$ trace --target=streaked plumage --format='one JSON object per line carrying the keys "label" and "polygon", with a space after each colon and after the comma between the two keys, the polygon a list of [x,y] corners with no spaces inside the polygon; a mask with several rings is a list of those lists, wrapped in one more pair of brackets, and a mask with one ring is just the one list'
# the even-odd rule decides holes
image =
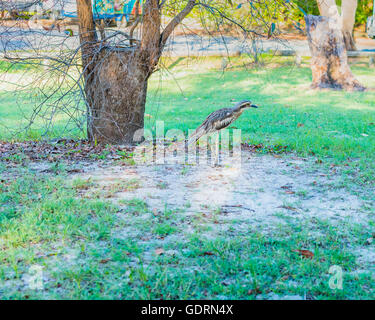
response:
{"label": "streaked plumage", "polygon": [[211,133],[215,132],[227,127],[240,117],[244,110],[251,107],[256,108],[258,106],[252,105],[251,101],[243,100],[235,105],[234,107],[230,108],[223,108],[218,110],[211,113],[189,138],[188,144],[195,142],[205,135]]}

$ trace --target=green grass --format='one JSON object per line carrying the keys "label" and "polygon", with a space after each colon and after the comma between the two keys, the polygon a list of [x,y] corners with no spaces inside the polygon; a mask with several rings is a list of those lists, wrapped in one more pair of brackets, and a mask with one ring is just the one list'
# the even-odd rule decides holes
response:
{"label": "green grass", "polygon": [[[174,66],[170,72],[160,71],[154,74],[150,81],[145,123],[147,128],[154,129],[156,121],[165,121],[165,131],[172,129],[182,129],[186,135],[188,129],[195,129],[211,111],[233,104],[231,100],[250,99],[261,107],[256,110],[247,110],[232,127],[241,128],[243,140],[251,144],[262,144],[264,151],[277,150],[295,151],[304,156],[312,155],[318,158],[326,158],[331,163],[347,164],[360,183],[373,183],[375,175],[375,91],[361,92],[318,91],[310,90],[311,72],[306,64],[300,68],[293,66],[288,59],[277,60],[263,68],[244,68],[238,67],[244,60],[234,58],[232,62],[235,67],[223,73],[218,67],[222,58],[208,58],[204,60],[178,60],[176,66],[173,60],[164,64]],[[9,132],[2,125],[12,129],[18,128],[21,122],[25,125],[22,114],[29,115],[33,108],[30,100],[22,100],[22,94],[17,96],[22,109],[15,107],[14,93],[1,93],[0,126],[0,139],[10,138]],[[37,118],[33,127],[27,131],[20,131],[15,137],[19,139],[38,139],[44,134],[45,122]],[[371,88],[375,86],[374,71],[366,67],[353,66],[353,72],[363,84]],[[66,115],[59,115],[55,120],[53,128],[45,137],[57,137],[66,129],[67,121]],[[83,138],[81,131],[73,129],[74,124],[70,123],[64,134]]]}
{"label": "green grass", "polygon": [[[26,63],[12,63],[6,60],[0,60],[0,71],[1,73],[10,72],[19,72],[30,71],[31,68],[29,63],[24,62]],[[32,70],[36,70],[40,69],[40,67],[32,66]],[[35,65],[37,65],[36,62]]]}
{"label": "green grass", "polygon": [[[375,297],[374,270],[358,263],[352,248],[365,248],[364,243],[374,229],[373,205],[369,203],[363,210],[369,213],[369,225],[343,221],[334,222],[309,216],[299,220],[279,212],[274,212],[281,222],[269,232],[248,224],[245,228],[236,228],[241,221],[225,221],[217,210],[206,216],[200,212],[186,214],[190,206],[157,211],[147,206],[143,199],[122,200],[116,205],[107,200],[116,193],[139,188],[142,182],[137,180],[119,181],[108,187],[99,187],[94,180],[78,178],[69,182],[65,167],[51,164],[52,174],[37,174],[28,168],[28,160],[21,154],[10,159],[12,164],[0,163],[0,298],[5,299],[233,299],[248,299],[293,296],[317,299],[371,299]],[[286,63],[274,68],[252,69],[235,68],[223,73],[217,69],[204,66],[208,61],[214,67],[220,64],[220,59],[213,58],[205,61],[190,61],[189,69],[176,63],[173,67],[174,76],[163,73],[163,81],[159,82],[160,71],[151,78],[146,113],[152,116],[146,119],[146,127],[153,128],[156,120],[165,120],[165,129],[177,128],[184,130],[196,128],[210,111],[230,105],[233,99],[249,98],[262,108],[247,111],[233,126],[242,129],[243,140],[251,144],[262,144],[261,152],[293,151],[304,156],[313,156],[318,159],[316,166],[337,164],[352,181],[345,185],[359,195],[374,198],[369,191],[375,179],[375,93],[322,92],[309,90],[310,71],[307,67],[297,68]],[[14,94],[1,92],[0,122],[15,130],[21,118],[20,110],[14,107]],[[341,266],[344,275],[342,291],[329,288],[329,270],[332,265]],[[353,67],[354,72],[362,83],[374,88],[373,70],[361,67]],[[35,266],[42,268],[43,284],[40,290],[31,289],[28,281]],[[40,139],[44,122],[38,120],[30,132],[18,134],[17,139]],[[313,259],[304,258],[293,250],[305,248],[314,253]],[[33,105],[20,94],[19,98],[25,112],[30,113]],[[67,118],[61,117],[55,123],[57,129],[51,136],[61,133]],[[0,125],[0,140],[9,138],[8,133]],[[306,190],[298,189],[297,194],[301,199],[309,196]],[[167,189],[168,185],[160,183],[158,189]],[[107,158],[105,153],[96,156],[101,160]],[[332,180],[332,188],[343,187],[337,185]],[[181,175],[186,174],[186,168],[181,170]]]}
{"label": "green grass", "polygon": [[[372,270],[355,272],[364,266],[357,264],[351,248],[362,245],[372,227],[341,222],[333,227],[332,222],[310,217],[298,221],[280,213],[279,217],[283,222],[270,233],[259,232],[256,227],[249,225],[239,231],[236,226],[241,221],[232,221],[227,230],[220,231],[216,230],[214,239],[208,236],[215,226],[227,223],[218,216],[187,215],[183,209],[155,212],[139,199],[121,202],[119,206],[97,199],[80,199],[78,191],[92,183],[82,180],[66,181],[64,172],[58,177],[51,175],[36,175],[27,169],[20,167],[11,170],[20,175],[16,180],[2,179],[0,198],[2,205],[0,212],[0,260],[0,298],[5,299],[184,299],[247,299],[294,296],[317,299],[372,299],[375,293]],[[342,291],[329,288],[329,270],[332,265],[341,266],[344,275]],[[41,289],[33,289],[27,280],[36,266],[42,270],[43,280]],[[307,259],[294,252],[295,248],[306,248],[314,253],[313,259]],[[3,166],[0,170],[2,178],[10,172]],[[187,230],[193,226],[193,232]]]}
{"label": "green grass", "polygon": [[[284,145],[306,155],[311,154],[336,157],[342,159],[349,157],[370,157],[375,154],[375,92],[359,93],[331,92],[320,92],[307,89],[310,82],[310,69],[304,68],[282,67],[266,71],[227,71],[221,79],[221,74],[217,72],[200,73],[186,76],[175,76],[180,83],[187,100],[183,99],[173,80],[166,80],[159,101],[160,106],[156,108],[151,97],[146,112],[156,115],[155,109],[159,108],[156,119],[165,121],[167,129],[175,127],[185,131],[189,128],[193,129],[197,127],[208,113],[220,107],[231,105],[231,99],[238,101],[245,98],[250,99],[262,107],[257,110],[247,110],[234,125],[242,130],[243,138],[253,144],[262,143],[268,145]],[[357,69],[357,73],[365,80],[372,77],[371,70]]]}
{"label": "green grass", "polygon": [[[233,100],[250,99],[261,108],[247,110],[232,127],[241,128],[243,140],[251,144],[263,144],[265,150],[277,150],[283,147],[290,151],[295,151],[304,156],[310,155],[329,158],[331,162],[346,163],[356,168],[359,177],[365,182],[373,182],[375,175],[375,106],[375,92],[371,91],[362,93],[355,92],[323,91],[310,90],[311,72],[308,67],[285,66],[255,70],[237,69],[223,73],[219,71],[200,71],[199,67],[192,71],[177,71],[172,78],[168,77],[162,81],[162,88],[158,91],[151,86],[146,112],[154,117],[146,120],[146,124],[150,127],[155,126],[155,120],[164,120],[166,130],[173,128],[181,129],[186,133],[188,128],[195,129],[209,113],[221,107],[230,106]],[[374,87],[375,81],[372,70],[361,67],[354,67],[353,72],[367,87]],[[185,98],[181,94],[181,89]]]}

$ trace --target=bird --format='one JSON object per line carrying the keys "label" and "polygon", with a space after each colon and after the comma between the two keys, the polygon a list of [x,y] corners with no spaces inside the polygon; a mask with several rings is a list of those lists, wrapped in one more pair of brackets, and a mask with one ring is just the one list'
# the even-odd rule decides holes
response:
{"label": "bird", "polygon": [[[188,139],[187,144],[188,146],[193,143],[196,143],[199,139],[205,135],[217,132],[227,127],[240,117],[244,110],[251,108],[258,108],[258,106],[253,104],[248,100],[242,100],[233,107],[223,108],[215,111],[208,115],[206,119],[203,122],[193,133]],[[215,154],[213,154],[215,166],[218,165],[219,157],[219,145],[217,139],[215,142]],[[180,147],[184,147],[185,143],[183,141],[183,145],[177,146],[181,143],[176,142],[168,147],[166,151],[176,150]]]}
{"label": "bird", "polygon": [[193,134],[189,137],[188,144],[198,141],[201,137],[207,134],[219,131],[227,127],[239,118],[245,109],[252,108],[258,108],[258,106],[253,104],[248,100],[243,100],[239,102],[233,107],[223,108],[215,111],[208,115],[201,125],[195,130]]}

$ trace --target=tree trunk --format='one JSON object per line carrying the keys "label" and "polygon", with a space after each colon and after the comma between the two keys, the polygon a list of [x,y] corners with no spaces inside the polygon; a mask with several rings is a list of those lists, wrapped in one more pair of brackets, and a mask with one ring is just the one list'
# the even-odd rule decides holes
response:
{"label": "tree trunk", "polygon": [[346,1],[342,1],[342,29],[345,45],[347,50],[350,51],[355,51],[356,49],[355,40],[354,42],[353,32],[355,20],[355,16],[357,7],[357,0],[344,0]]}
{"label": "tree trunk", "polygon": [[321,16],[337,19],[338,26],[342,31],[344,39],[346,50],[351,51],[355,51],[356,49],[355,43],[353,35],[353,30],[355,21],[355,17],[357,6],[357,0],[346,0],[341,2],[341,15],[339,14],[337,6],[335,0],[317,0],[319,11]]}
{"label": "tree trunk", "polygon": [[338,9],[335,0],[317,0],[317,2],[319,10],[321,16],[330,17],[338,17],[339,15]]}
{"label": "tree trunk", "polygon": [[356,80],[351,71],[347,61],[347,54],[341,30],[333,27],[335,23],[332,18],[320,16],[307,15],[305,18],[309,46],[312,55],[311,62],[312,75],[313,79],[312,84],[312,88],[325,88],[351,90],[364,90],[365,88]]}
{"label": "tree trunk", "polygon": [[87,102],[90,107],[90,112],[88,116],[88,134],[91,140],[97,143],[128,144],[132,144],[134,133],[139,129],[143,129],[147,87],[147,81],[150,75],[149,64],[148,59],[142,56],[141,52],[131,48],[102,48],[94,61],[95,66],[86,83],[85,89]]}

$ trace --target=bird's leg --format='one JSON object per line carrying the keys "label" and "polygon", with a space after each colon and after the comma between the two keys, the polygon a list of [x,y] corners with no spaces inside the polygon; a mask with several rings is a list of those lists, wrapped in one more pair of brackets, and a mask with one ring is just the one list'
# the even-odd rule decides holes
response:
{"label": "bird's leg", "polygon": [[219,164],[219,136],[218,132],[216,132],[210,135],[211,140],[210,142],[211,158],[211,162],[213,166],[218,166]]}
{"label": "bird's leg", "polygon": [[219,136],[218,134],[215,140],[215,160],[214,165],[217,166],[218,166],[220,161],[219,156],[219,149],[220,145],[219,144]]}

